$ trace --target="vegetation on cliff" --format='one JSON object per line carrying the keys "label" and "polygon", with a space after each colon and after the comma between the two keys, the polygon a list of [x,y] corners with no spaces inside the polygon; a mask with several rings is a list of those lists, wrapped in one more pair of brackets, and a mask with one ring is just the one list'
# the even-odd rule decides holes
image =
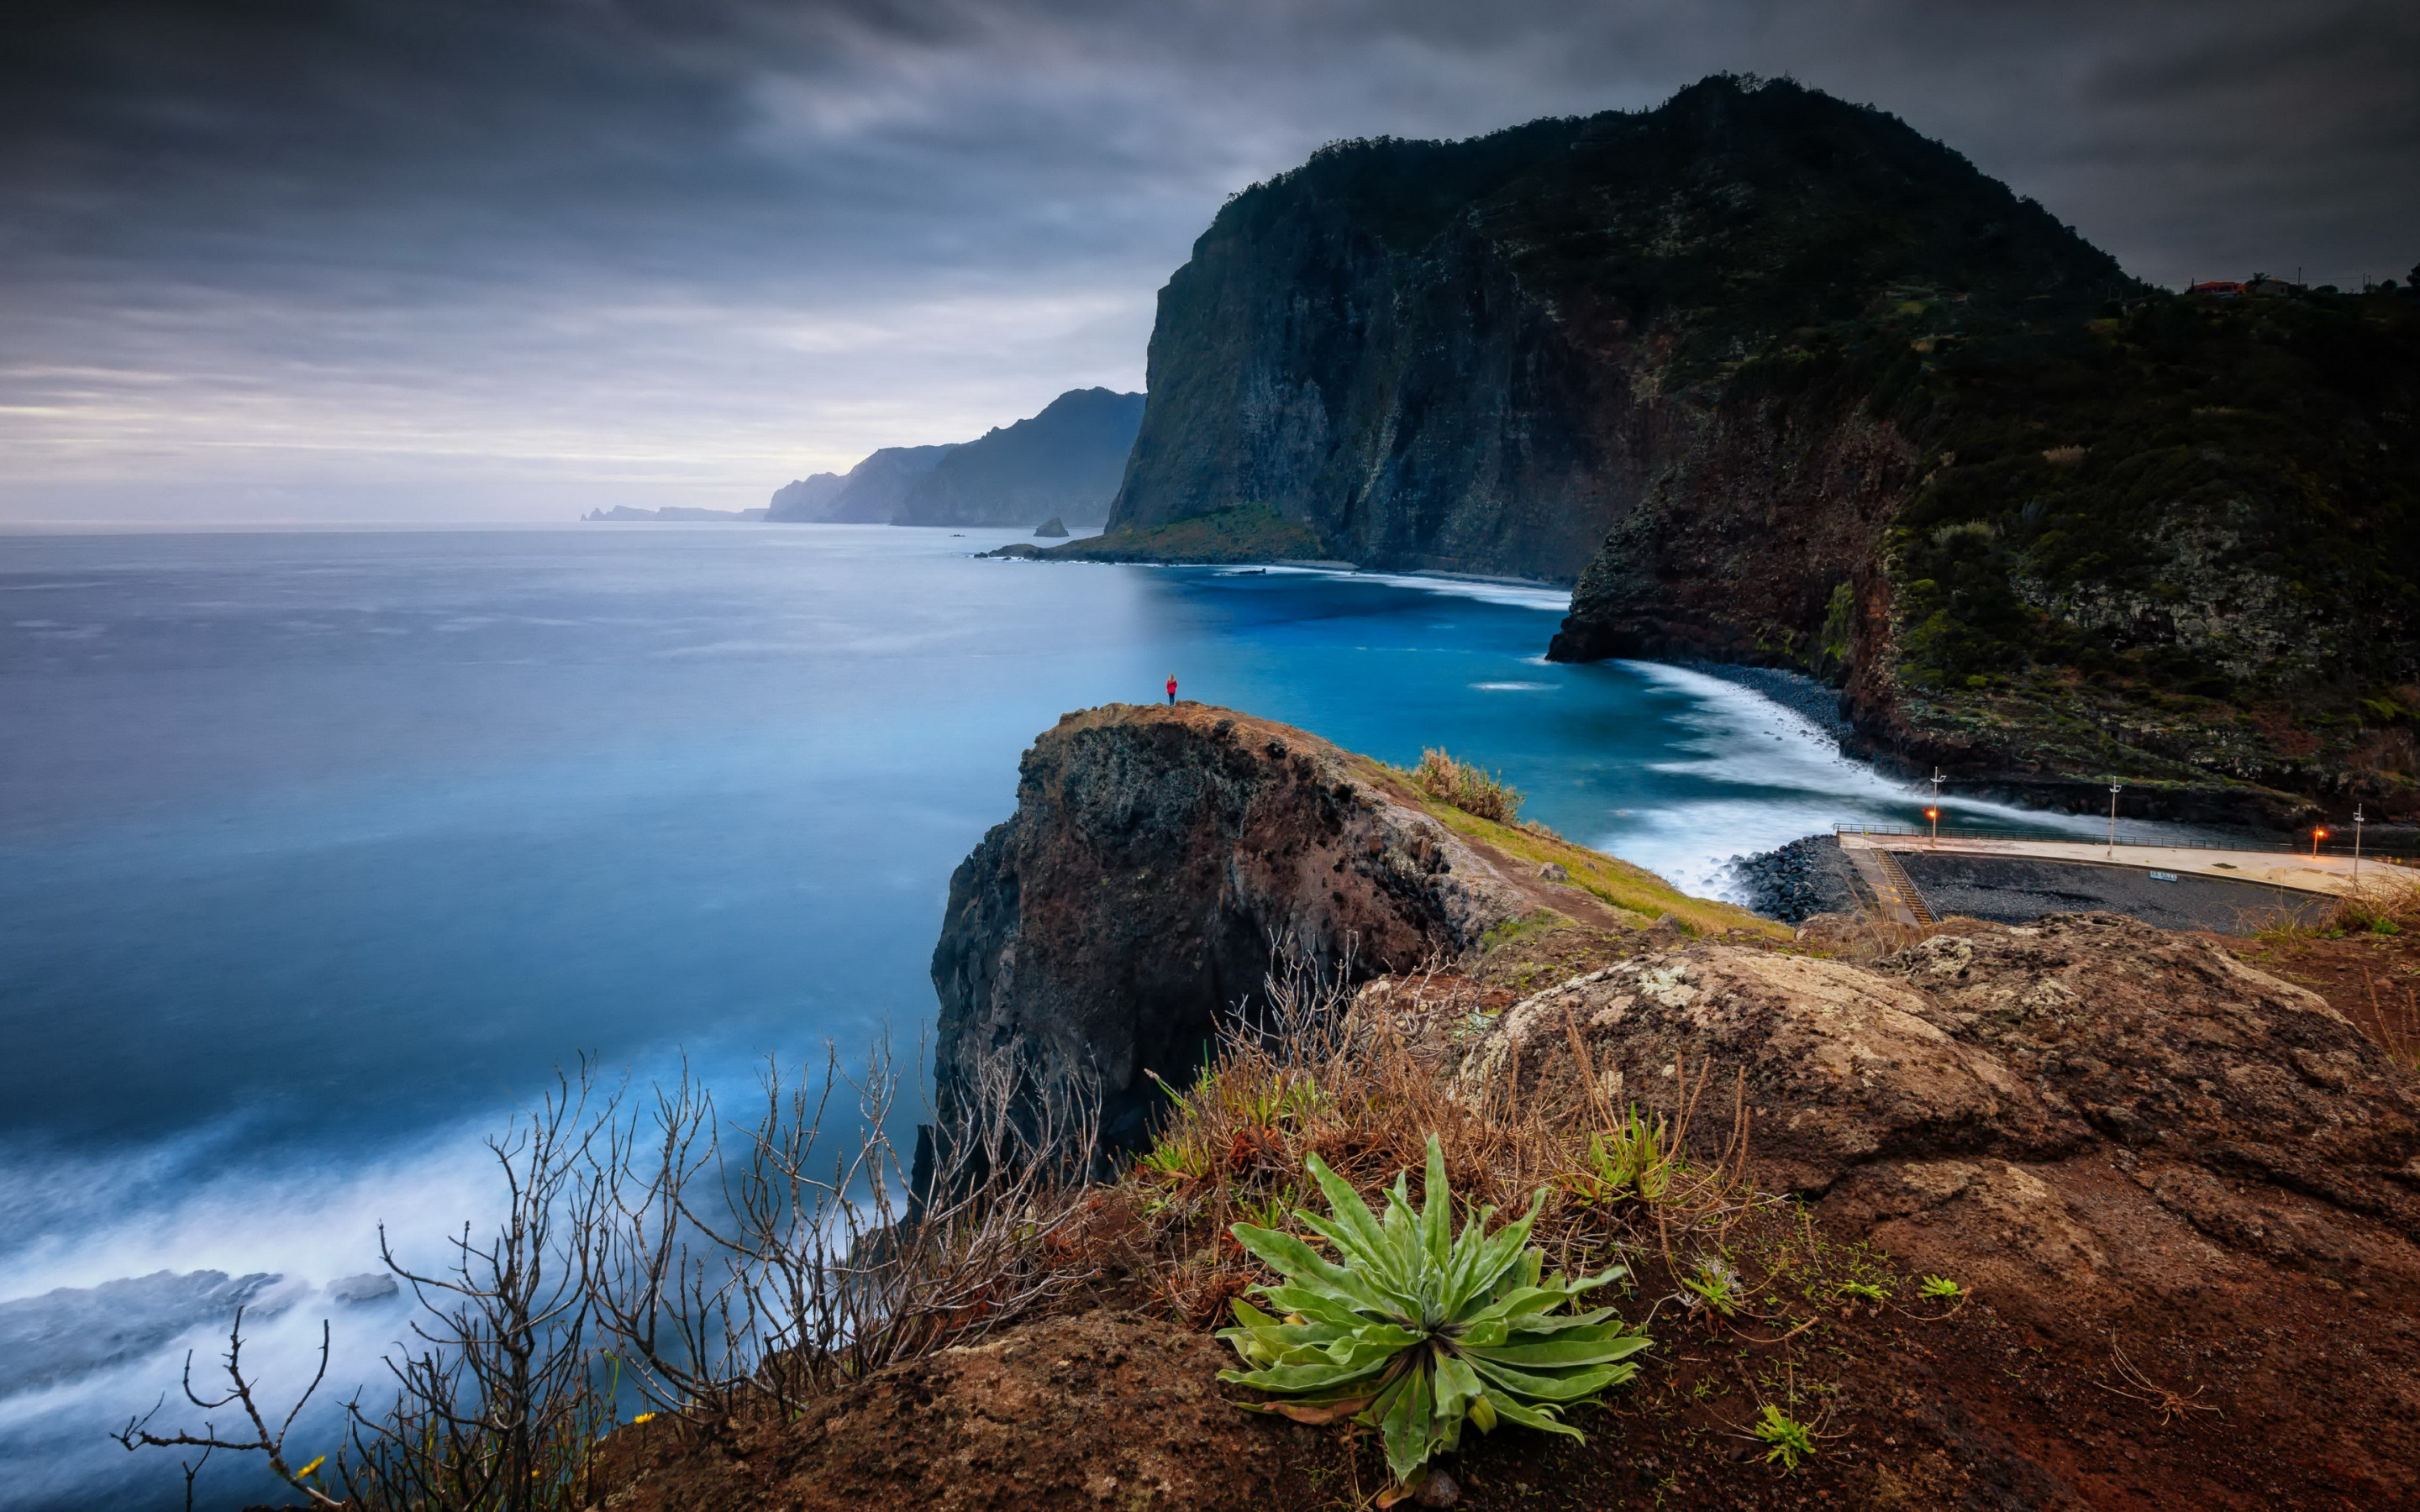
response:
{"label": "vegetation on cliff", "polygon": [[1890,523],[1881,545],[1892,637],[1869,650],[1895,674],[1898,710],[1913,732],[1958,758],[2171,782],[2240,781],[2299,793],[2366,797],[2403,811],[2420,795],[2420,301],[2315,294],[2222,302],[2156,296],[2112,306],[2093,321],[1994,338],[1877,322],[1908,347],[1910,371],[1882,377],[1872,391],[1926,450],[1926,477]]}

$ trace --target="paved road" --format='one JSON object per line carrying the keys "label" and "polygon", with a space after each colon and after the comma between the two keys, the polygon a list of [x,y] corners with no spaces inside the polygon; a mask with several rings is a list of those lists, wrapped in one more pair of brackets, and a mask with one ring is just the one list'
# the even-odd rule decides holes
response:
{"label": "paved road", "polygon": [[1898,850],[1897,858],[1935,917],[1962,915],[2007,923],[2024,923],[2049,913],[2100,910],[2120,912],[2163,927],[2248,933],[2284,916],[2313,917],[2334,903],[2334,898],[2204,873],[2180,872],[2174,882],[2156,881],[2148,869],[1950,850]]}
{"label": "paved road", "polygon": [[2420,871],[2388,866],[2373,857],[2362,865],[2357,876],[2350,856],[2331,854],[2315,856],[2301,853],[2167,847],[2121,841],[2112,848],[2086,840],[2053,841],[1965,836],[1931,840],[1922,836],[1872,835],[1852,830],[1838,835],[1844,851],[1869,846],[1888,849],[1903,856],[1916,852],[2017,857],[2087,864],[2109,863],[2237,881],[2251,881],[2306,891],[2348,895],[2369,888],[2420,886]]}

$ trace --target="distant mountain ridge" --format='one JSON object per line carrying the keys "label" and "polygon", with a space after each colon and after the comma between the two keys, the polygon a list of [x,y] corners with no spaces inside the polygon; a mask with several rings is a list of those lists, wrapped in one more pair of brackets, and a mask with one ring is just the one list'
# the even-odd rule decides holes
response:
{"label": "distant mountain ridge", "polygon": [[885,448],[871,455],[845,474],[819,473],[776,490],[767,517],[775,521],[1033,527],[1056,516],[1078,527],[1101,524],[1121,484],[1143,410],[1144,395],[1094,388],[1063,393],[1037,414],[965,443]]}
{"label": "distant mountain ridge", "polygon": [[894,521],[912,487],[954,449],[954,442],[929,445],[884,448],[872,453],[844,475],[823,473],[791,483],[774,493],[767,518],[778,522],[888,523]]}
{"label": "distant mountain ridge", "polygon": [[1037,414],[955,448],[913,485],[894,522],[915,525],[1035,526],[1055,517],[1078,527],[1099,525],[1107,519],[1141,421],[1145,396],[1095,387],[1064,393]]}

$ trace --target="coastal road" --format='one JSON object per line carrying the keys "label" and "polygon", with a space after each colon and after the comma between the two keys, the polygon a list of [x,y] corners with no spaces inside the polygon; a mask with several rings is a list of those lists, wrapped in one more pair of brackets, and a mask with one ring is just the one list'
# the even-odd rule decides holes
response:
{"label": "coastal road", "polygon": [[1912,923],[1951,913],[2017,923],[2053,912],[2107,908],[2171,928],[2200,928],[2242,934],[2281,918],[2313,918],[2333,899],[2381,887],[2420,886],[2420,873],[2366,857],[2357,878],[2350,857],[2090,842],[1868,834],[1843,830],[1837,837],[1845,859],[1895,918]]}

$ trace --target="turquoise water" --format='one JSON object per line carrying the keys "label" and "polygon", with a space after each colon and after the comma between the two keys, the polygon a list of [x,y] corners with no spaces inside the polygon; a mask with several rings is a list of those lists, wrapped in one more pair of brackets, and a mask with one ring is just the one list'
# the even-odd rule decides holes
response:
{"label": "turquoise water", "polygon": [[[1909,821],[1916,796],[1839,758],[1805,720],[1742,688],[1676,668],[1544,663],[1563,595],[1528,588],[1332,573],[1039,564],[973,560],[1012,534],[860,527],[583,526],[546,529],[0,536],[0,1301],[164,1270],[279,1273],[289,1306],[262,1339],[264,1360],[287,1363],[333,1311],[342,1368],[362,1369],[396,1320],[332,1308],[317,1288],[375,1266],[375,1226],[429,1243],[485,1201],[475,1140],[579,1052],[645,1079],[685,1054],[717,1085],[745,1085],[755,1057],[797,1058],[930,1026],[929,956],[953,866],[1013,805],[1017,753],[1065,709],[1153,697],[1171,671],[1187,697],[1250,710],[1399,764],[1435,744],[1497,769],[1530,794],[1529,815],[1705,891],[1721,891],[1723,860],[1847,819]],[[85,1504],[102,1489],[175,1490],[174,1465],[131,1462],[98,1435],[168,1386],[185,1341],[161,1336],[117,1364],[0,1396],[0,1508]]]}

